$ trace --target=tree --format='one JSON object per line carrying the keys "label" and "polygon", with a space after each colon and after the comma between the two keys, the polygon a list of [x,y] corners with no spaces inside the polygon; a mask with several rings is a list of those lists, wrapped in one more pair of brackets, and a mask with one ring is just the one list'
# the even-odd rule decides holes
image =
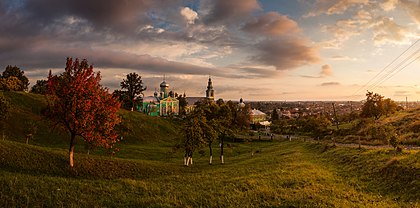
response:
{"label": "tree", "polygon": [[87,60],[79,61],[77,58],[74,62],[71,58],[67,58],[66,67],[64,72],[58,76],[52,76],[50,72],[48,79],[48,94],[47,92],[48,106],[46,115],[54,121],[57,125],[66,129],[70,134],[69,161],[70,168],[73,168],[74,164],[73,157],[75,144],[77,136],[82,137],[84,141],[96,146],[100,146],[111,149],[116,142],[120,140],[114,127],[121,122],[117,112],[120,107],[120,103],[108,93],[108,89],[102,87],[100,84],[101,77],[99,72],[95,74],[92,66],[88,64]]}
{"label": "tree", "polygon": [[120,84],[121,88],[128,90],[126,91],[129,101],[130,101],[130,105],[131,111],[133,111],[138,96],[143,94],[142,92],[146,90],[147,88],[148,87],[143,87],[143,83],[140,76],[136,73],[131,73],[127,75],[127,79],[124,79]]}
{"label": "tree", "polygon": [[177,98],[179,102],[179,115],[184,116],[186,115],[186,108],[188,104],[185,93],[183,95],[179,95]]}
{"label": "tree", "polygon": [[245,105],[245,107],[244,108],[240,108],[236,110],[236,108],[232,108],[232,106],[230,106],[231,110],[235,113],[234,116],[234,120],[235,128],[237,128],[241,131],[249,128],[251,121],[251,114],[250,116],[251,109],[249,105]]}
{"label": "tree", "polygon": [[2,75],[2,78],[16,77],[17,78],[21,81],[17,90],[15,91],[22,91],[27,90],[29,85],[29,81],[27,77],[24,75],[24,71],[20,70],[20,68],[16,66],[12,66],[8,65]]}
{"label": "tree", "polygon": [[111,94],[115,97],[114,98],[118,99],[121,103],[121,107],[125,109],[131,109],[131,103],[128,97],[128,95],[127,91],[119,90],[113,90],[115,91]]}
{"label": "tree", "polygon": [[273,109],[272,116],[271,114],[271,119],[273,122],[279,120],[279,115],[277,111],[277,109]]}
{"label": "tree", "polygon": [[4,95],[0,95],[0,129],[2,132],[2,138],[4,141],[5,135],[4,133],[6,120],[9,114],[9,112],[10,106],[8,102],[3,96]]}
{"label": "tree", "polygon": [[384,100],[383,101],[383,106],[385,115],[388,116],[390,114],[392,114],[396,112],[398,108],[398,106],[394,101],[389,98],[388,98]]}
{"label": "tree", "polygon": [[376,120],[380,118],[384,113],[383,96],[380,95],[376,93],[370,92],[368,91],[366,95],[366,101],[364,104],[362,108],[361,116],[366,118],[370,117],[374,117],[375,119]]}
{"label": "tree", "polygon": [[33,86],[32,87],[30,91],[31,93],[42,94],[46,94],[47,92],[47,87],[48,81],[46,80],[37,80],[35,85]]}
{"label": "tree", "polygon": [[204,113],[201,109],[198,109],[188,115],[182,127],[182,132],[184,136],[183,144],[185,149],[184,165],[189,166],[187,165],[192,164],[192,155],[194,151],[206,143],[205,137],[205,133],[208,132],[207,128],[211,128],[207,123]]}
{"label": "tree", "polygon": [[17,77],[12,76],[10,77],[4,78],[0,78],[0,90],[9,91],[20,91],[22,83]]}
{"label": "tree", "polygon": [[219,98],[216,102],[216,104],[220,106],[224,104],[224,100],[221,98]]}

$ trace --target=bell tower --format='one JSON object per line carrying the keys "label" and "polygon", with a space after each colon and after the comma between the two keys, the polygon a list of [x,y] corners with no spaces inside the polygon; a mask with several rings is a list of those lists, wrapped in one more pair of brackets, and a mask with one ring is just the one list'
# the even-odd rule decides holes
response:
{"label": "bell tower", "polygon": [[206,98],[209,100],[214,101],[214,89],[213,89],[211,77],[209,77],[207,88],[206,93]]}

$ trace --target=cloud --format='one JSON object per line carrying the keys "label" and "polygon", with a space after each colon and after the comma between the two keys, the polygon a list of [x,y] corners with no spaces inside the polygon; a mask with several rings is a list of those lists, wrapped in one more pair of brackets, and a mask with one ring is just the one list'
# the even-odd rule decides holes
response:
{"label": "cloud", "polygon": [[369,3],[369,0],[336,0],[334,4],[326,10],[328,15],[336,14],[340,14],[347,10],[348,8],[359,5],[365,5]]}
{"label": "cloud", "polygon": [[300,77],[305,78],[315,79],[322,78],[320,76],[316,76],[306,75],[300,75]]}
{"label": "cloud", "polygon": [[406,91],[402,90],[400,91],[395,91],[394,94],[395,97],[405,97],[411,95],[411,92],[410,91]]}
{"label": "cloud", "polygon": [[411,33],[409,29],[400,25],[397,24],[392,18],[386,17],[382,17],[375,20],[377,21],[373,23],[374,35],[373,39],[375,43],[375,44],[380,45],[387,43],[395,43],[397,44],[407,42],[409,37],[411,36]]}
{"label": "cloud", "polygon": [[185,7],[180,10],[180,14],[181,14],[188,24],[194,24],[196,19],[198,19],[198,15],[197,12],[196,12],[188,7]]}
{"label": "cloud", "polygon": [[93,0],[65,0],[58,2],[54,0],[20,1],[0,1],[0,67],[11,64],[20,66],[34,80],[50,69],[61,71],[64,67],[65,57],[74,57],[85,58],[102,72],[104,82],[113,87],[118,85],[117,77],[121,78],[124,73],[133,72],[155,76],[163,74],[201,76],[209,75],[227,79],[258,79],[279,76],[281,70],[291,70],[305,65],[317,63],[320,59],[317,48],[313,46],[311,40],[303,36],[301,29],[296,21],[282,14],[273,12],[263,13],[260,5],[257,0],[204,0],[191,3],[179,0],[168,1],[160,0],[142,0],[120,1],[104,0],[99,3]]}
{"label": "cloud", "polygon": [[395,9],[397,4],[398,4],[399,0],[386,0],[381,4],[380,5],[382,9],[383,7],[384,11],[391,11]]}
{"label": "cloud", "polygon": [[300,28],[299,28],[297,23],[286,16],[280,14],[276,12],[271,12],[260,15],[252,21],[244,25],[243,30],[247,32],[252,33],[272,36],[295,35],[300,32]]}
{"label": "cloud", "polygon": [[251,58],[253,60],[266,65],[273,66],[278,70],[288,70],[310,64],[318,63],[320,59],[317,49],[307,45],[309,45],[307,41],[303,39],[267,39],[260,42],[256,45],[256,49],[260,52]]}
{"label": "cloud", "polygon": [[333,70],[330,65],[326,64],[322,66],[321,65],[321,70],[318,76],[306,75],[300,75],[300,77],[305,78],[316,79],[323,78],[328,76],[332,76],[333,74]]}
{"label": "cloud", "polygon": [[321,86],[337,86],[342,85],[338,82],[324,82],[326,83],[322,83]]}
{"label": "cloud", "polygon": [[[381,5],[379,2],[372,2],[367,6],[361,6],[362,9],[356,12],[349,18],[340,19],[335,22],[335,24],[323,26],[323,31],[334,35],[334,39],[326,41],[322,41],[320,45],[325,48],[340,48],[344,42],[354,37],[365,36],[371,36],[375,44],[375,45],[394,44],[407,44],[411,38],[416,36],[413,31],[408,26],[404,26],[396,23],[394,19],[386,16],[381,16],[383,14],[374,10]],[[396,3],[392,1],[383,2],[389,7],[391,4],[395,6],[398,2]],[[415,8],[420,8],[415,6],[411,13],[416,14]],[[420,9],[418,9],[419,17],[420,19]],[[342,14],[346,16],[349,14]]]}
{"label": "cloud", "polygon": [[323,65],[321,68],[320,76],[323,77],[328,76],[332,76],[333,74],[333,70],[330,65],[326,64],[327,65]]}
{"label": "cloud", "polygon": [[314,9],[304,16],[305,17],[311,17],[320,15],[324,14],[331,15],[338,14],[342,14],[348,10],[353,7],[366,5],[369,4],[369,0],[317,0],[313,3],[310,3]]}
{"label": "cloud", "polygon": [[337,56],[333,56],[329,59],[333,60],[338,61],[357,61],[357,58],[352,58],[348,56],[336,55]]}
{"label": "cloud", "polygon": [[415,2],[407,0],[400,0],[400,4],[401,3],[403,7],[406,11],[417,24],[420,24],[420,1],[417,5]]}
{"label": "cloud", "polygon": [[320,59],[317,48],[313,47],[306,38],[302,36],[301,31],[297,23],[286,16],[275,12],[270,12],[262,14],[247,22],[241,29],[251,35],[251,42],[256,42],[252,48],[258,49],[253,56],[251,56],[250,61],[268,66],[272,66],[279,70],[289,70],[310,64],[317,63]]}
{"label": "cloud", "polygon": [[85,19],[93,25],[100,28],[110,28],[120,30],[128,30],[140,22],[147,22],[149,19],[146,12],[150,9],[157,6],[162,7],[164,4],[158,1],[137,0],[127,1],[122,1],[104,0],[99,3],[94,0],[65,0],[58,2],[54,0],[43,0],[39,1],[26,1],[22,8],[28,16],[43,24],[48,24],[62,17],[73,16]]}
{"label": "cloud", "polygon": [[218,23],[227,24],[233,22],[241,21],[245,18],[249,17],[252,13],[256,11],[261,10],[261,7],[257,0],[228,0],[230,1],[222,0],[210,0],[204,3],[204,5],[210,8],[208,14],[205,18],[207,23]]}

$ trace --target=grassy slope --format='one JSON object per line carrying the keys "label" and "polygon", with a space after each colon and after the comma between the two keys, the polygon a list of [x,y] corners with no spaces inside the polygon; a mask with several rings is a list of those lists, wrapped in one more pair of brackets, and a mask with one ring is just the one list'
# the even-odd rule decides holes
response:
{"label": "grassy slope", "polygon": [[[209,166],[207,162],[207,156],[194,155],[194,167],[186,168],[182,166],[182,151],[174,149],[177,127],[175,122],[164,119],[147,117],[141,114],[124,111],[120,112],[131,131],[118,146],[122,149],[114,158],[104,154],[102,150],[95,150],[93,154],[87,155],[83,145],[77,146],[75,158],[76,172],[71,172],[67,165],[67,134],[49,130],[50,124],[39,115],[46,102],[42,96],[23,93],[6,92],[6,96],[14,106],[8,129],[9,141],[0,141],[0,207],[35,207],[39,206],[56,207],[69,207],[172,206],[185,207],[208,206],[240,206],[310,206],[339,207],[354,206],[383,207],[420,206],[418,191],[420,187],[418,176],[420,172],[419,153],[409,152],[398,155],[382,150],[359,150],[343,148],[328,148],[321,145],[286,142],[258,142],[243,144],[235,144],[225,150],[226,164]],[[28,145],[23,144],[24,122],[29,119],[37,121],[39,126],[35,140]],[[215,155],[220,154],[215,143]]]}
{"label": "grassy slope", "polygon": [[[69,134],[58,128],[51,128],[52,124],[41,114],[42,109],[46,107],[46,100],[44,96],[30,93],[18,92],[0,92],[4,95],[11,105],[11,113],[6,124],[6,130],[7,140],[22,142],[26,141],[24,133],[27,127],[27,122],[32,121],[36,122],[37,132],[29,143],[34,145],[61,148],[68,148],[69,140]],[[126,127],[130,130],[124,135],[123,140],[117,145],[122,150],[120,154],[123,157],[126,153],[126,149],[130,152],[136,151],[143,152],[143,147],[139,147],[138,144],[164,144],[167,146],[173,146],[176,135],[178,131],[176,121],[154,117],[150,117],[140,113],[134,113],[124,110],[120,110],[120,114]],[[79,141],[75,151],[86,152],[83,142]],[[102,150],[98,149],[92,153],[103,154]]]}
{"label": "grassy slope", "polygon": [[[14,206],[22,207],[29,206],[68,207],[91,206],[172,206],[185,207],[208,206],[234,206],[238,207],[249,206],[292,206],[345,207],[352,206],[383,207],[420,206],[420,183],[417,178],[420,171],[419,152],[408,152],[396,156],[386,151],[374,150],[361,150],[342,148],[328,148],[321,145],[293,142],[264,142],[245,144],[236,144],[226,151],[226,164],[209,166],[206,157],[196,156],[194,166],[187,168],[182,166],[182,152],[171,152],[174,157],[157,161],[152,158],[144,160],[114,158],[81,154],[76,154],[77,173],[71,173],[67,168],[66,151],[28,145],[7,141],[0,141],[0,166],[0,203],[3,207]],[[167,152],[159,150],[161,155]]]}
{"label": "grassy slope", "polygon": [[[374,121],[369,125],[364,126],[360,132],[367,132],[367,130],[374,123],[385,126],[392,126],[400,136],[401,144],[406,145],[411,145],[420,146],[420,108],[415,109],[411,109],[406,111],[400,111],[390,115],[381,117],[378,120]],[[350,123],[343,122],[339,126],[340,129],[345,131],[350,135],[345,136],[344,135],[337,141],[345,143],[357,143],[359,135],[351,135],[357,133],[350,130],[358,124],[359,120],[354,121]],[[376,141],[378,140],[373,141],[370,137],[365,137],[361,136],[362,144],[381,145],[387,144],[384,140]],[[330,129],[335,129],[335,126],[331,126]]]}

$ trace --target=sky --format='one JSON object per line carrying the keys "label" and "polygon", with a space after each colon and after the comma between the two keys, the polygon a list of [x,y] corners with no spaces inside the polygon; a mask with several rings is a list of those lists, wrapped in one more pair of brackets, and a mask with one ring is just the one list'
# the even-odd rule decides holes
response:
{"label": "sky", "polygon": [[46,79],[49,69],[58,74],[64,71],[66,57],[87,59],[102,76],[101,83],[112,91],[120,88],[120,83],[128,73],[134,72],[140,75],[147,88],[145,95],[152,95],[165,76],[171,90],[191,96],[204,96],[208,78],[212,78],[216,98],[228,100],[264,100],[268,101],[341,100],[363,100],[367,89],[392,99],[416,101],[420,99],[420,43],[420,2],[416,0],[203,0],[6,0],[0,0],[0,68],[2,72],[7,65],[15,65],[21,68],[32,84],[41,79]]}

